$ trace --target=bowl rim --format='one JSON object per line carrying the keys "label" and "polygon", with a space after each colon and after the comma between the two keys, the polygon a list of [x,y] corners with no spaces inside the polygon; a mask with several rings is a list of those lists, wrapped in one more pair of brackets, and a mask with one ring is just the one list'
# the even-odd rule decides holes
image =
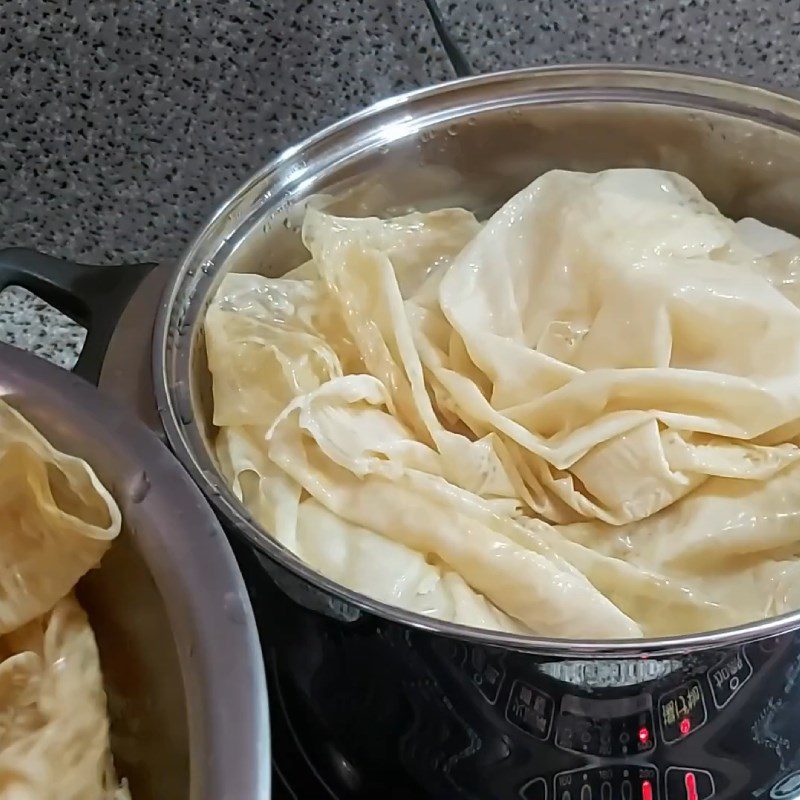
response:
{"label": "bowl rim", "polygon": [[[444,98],[479,87],[554,81],[556,87],[528,88],[528,94],[554,92],[552,99],[558,101],[559,93],[587,89],[608,90],[608,96],[592,95],[595,102],[634,100],[639,92],[676,99],[708,101],[699,108],[786,127],[800,137],[800,97],[750,82],[669,67],[587,63],[514,69],[460,78],[412,90],[377,101],[317,131],[279,153],[254,172],[217,207],[184,250],[162,296],[153,337],[153,380],[161,422],[173,451],[233,531],[260,554],[281,565],[324,595],[340,599],[357,609],[412,628],[485,645],[552,656],[613,658],[676,654],[688,651],[721,647],[784,634],[800,628],[800,610],[741,625],[698,633],[637,639],[596,639],[560,638],[486,630],[436,619],[378,601],[326,578],[312,569],[255,523],[244,505],[229,491],[200,436],[197,421],[182,419],[178,407],[182,401],[176,389],[188,390],[194,337],[174,337],[171,332],[186,325],[187,303],[178,302],[197,292],[203,249],[209,241],[219,244],[218,230],[223,220],[234,218],[236,205],[257,188],[267,189],[272,178],[305,153],[390,112],[433,98]],[[176,359],[176,341],[180,338],[192,341]],[[209,458],[210,468],[197,459],[198,448]],[[202,322],[199,315],[187,324],[195,328]]]}

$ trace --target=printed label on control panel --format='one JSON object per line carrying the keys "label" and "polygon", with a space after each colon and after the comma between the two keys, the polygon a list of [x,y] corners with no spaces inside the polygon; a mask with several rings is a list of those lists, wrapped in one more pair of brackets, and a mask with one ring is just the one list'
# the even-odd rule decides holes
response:
{"label": "printed label on control panel", "polygon": [[717,708],[722,708],[727,705],[753,673],[753,668],[743,650],[739,649],[723,658],[709,671],[707,676],[711,689],[714,702]]}
{"label": "printed label on control panel", "polygon": [[632,766],[620,765],[599,768],[581,769],[560,773],[554,778],[554,800],[658,800],[661,796],[660,792],[657,768],[649,764]]}
{"label": "printed label on control panel", "polygon": [[715,787],[713,776],[707,770],[685,767],[669,767],[665,774],[666,800],[708,800],[715,795]]}
{"label": "printed label on control panel", "polygon": [[778,759],[781,771],[787,768],[787,760],[792,750],[792,744],[790,739],[796,726],[796,712],[793,704],[784,702],[784,698],[770,697],[751,726],[751,733],[754,741],[763,747],[773,751]]}
{"label": "printed label on control panel", "polygon": [[659,716],[663,741],[668,744],[675,742],[686,737],[706,723],[707,713],[701,685],[698,680],[693,680],[663,695],[659,701]]}
{"label": "printed label on control panel", "polygon": [[549,736],[554,710],[554,703],[551,697],[541,690],[531,686],[517,679],[512,686],[506,709],[506,717],[508,721],[530,735],[545,741]]}

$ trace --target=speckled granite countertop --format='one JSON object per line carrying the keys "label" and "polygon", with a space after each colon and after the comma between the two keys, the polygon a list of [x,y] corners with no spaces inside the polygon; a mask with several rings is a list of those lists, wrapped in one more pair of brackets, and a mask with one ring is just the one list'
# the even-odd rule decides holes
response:
{"label": "speckled granite countertop", "polygon": [[[275,0],[271,2],[194,0],[191,4],[170,0],[134,0],[128,3],[3,0],[0,11],[0,247],[25,244],[53,254],[102,263],[173,258],[208,213],[255,168],[286,145],[353,110],[398,91],[447,79],[452,73],[434,37],[422,0]],[[476,69],[486,71],[523,65],[607,61],[695,67],[789,88],[795,82],[800,55],[800,0],[684,0],[643,3],[636,0],[542,0],[441,0],[442,9]],[[34,350],[63,364],[71,364],[83,335],[17,289],[0,295],[0,338]]]}

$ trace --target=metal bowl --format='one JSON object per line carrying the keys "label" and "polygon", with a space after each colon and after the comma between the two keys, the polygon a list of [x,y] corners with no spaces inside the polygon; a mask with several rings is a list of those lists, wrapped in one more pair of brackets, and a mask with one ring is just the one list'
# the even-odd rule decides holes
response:
{"label": "metal bowl", "polygon": [[26,416],[55,446],[90,463],[122,508],[123,531],[103,559],[100,568],[87,574],[77,588],[96,635],[108,697],[113,750],[118,771],[128,779],[135,800],[264,800],[270,796],[270,740],[262,657],[250,603],[230,547],[204,498],[158,438],[82,380],[31,355],[0,344],[2,397]]}
{"label": "metal bowl", "polygon": [[485,217],[534,178],[552,168],[593,171],[613,167],[651,167],[674,170],[689,178],[730,217],[755,216],[769,223],[800,234],[800,102],[789,97],[719,79],[657,71],[598,67],[514,71],[462,80],[392,98],[336,124],[287,151],[256,174],[221,207],[185,252],[163,295],[152,344],[155,390],[163,425],[172,448],[234,532],[268,558],[301,579],[294,592],[323,612],[342,601],[400,623],[480,641],[554,653],[595,653],[652,652],[723,644],[792,629],[800,625],[800,611],[732,630],[646,641],[596,642],[539,639],[472,630],[409,613],[360,596],[320,576],[258,528],[240,502],[226,488],[212,456],[211,396],[202,329],[204,310],[223,275],[230,270],[278,276],[307,258],[298,233],[304,206],[311,199],[339,213],[364,217],[459,204]]}

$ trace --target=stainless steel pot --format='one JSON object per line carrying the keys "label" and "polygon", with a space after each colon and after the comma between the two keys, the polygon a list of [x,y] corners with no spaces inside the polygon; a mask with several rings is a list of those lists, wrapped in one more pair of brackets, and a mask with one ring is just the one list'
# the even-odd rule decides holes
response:
{"label": "stainless steel pot", "polygon": [[158,438],[82,380],[29,354],[0,344],[2,397],[24,414],[56,446],[89,462],[117,500],[123,513],[123,532],[102,560],[101,569],[91,571],[77,587],[98,640],[112,723],[112,745],[119,772],[128,778],[135,800],[266,800],[270,795],[270,754],[267,703],[261,654],[250,602],[226,538],[204,498]]}
{"label": "stainless steel pot", "polygon": [[[551,640],[471,630],[388,607],[323,579],[263,533],[222,482],[210,450],[210,396],[201,325],[205,308],[222,275],[229,270],[279,275],[304,259],[298,229],[303,207],[312,196],[341,214],[365,215],[461,204],[483,217],[542,172],[553,167],[594,171],[614,166],[649,166],[675,170],[689,177],[729,216],[749,215],[800,234],[800,103],[792,98],[722,80],[648,70],[576,67],[563,69],[523,70],[454,82],[392,98],[327,129],[289,150],[254,176],[225,203],[189,247],[174,270],[156,270],[126,310],[111,343],[100,384],[130,398],[135,387],[147,405],[151,391],[131,375],[151,380],[161,424],[174,451],[217,509],[233,538],[249,545],[257,560],[248,566],[251,595],[262,608],[262,627],[276,707],[273,724],[285,725],[274,743],[311,763],[315,778],[343,797],[431,797],[560,798],[669,796],[692,783],[696,796],[739,797],[769,793],[800,769],[800,730],[791,711],[800,700],[800,613],[730,630],[669,639],[617,642]],[[120,330],[151,330],[144,317],[164,283],[151,341],[123,339]],[[688,712],[676,718],[675,703]],[[394,733],[376,736],[378,726]]]}
{"label": "stainless steel pot", "polygon": [[[729,216],[751,216],[800,234],[800,102],[782,95],[721,80],[653,71],[579,67],[544,70],[522,70],[457,81],[384,101],[287,150],[244,185],[221,208],[185,252],[162,297],[152,347],[155,392],[164,429],[175,452],[230,525],[258,549],[317,587],[401,622],[496,643],[542,647],[555,652],[608,652],[608,643],[549,641],[463,630],[375,603],[344,590],[320,576],[263,534],[220,479],[211,450],[211,399],[201,325],[206,307],[223,274],[229,271],[281,275],[307,258],[298,230],[304,206],[313,195],[339,213],[360,216],[460,204],[484,217],[545,170],[558,168],[593,171],[615,166],[647,166],[675,170],[689,178]],[[647,643],[657,649],[716,644],[754,635],[754,627],[735,631]],[[800,612],[756,627],[762,634],[800,625]],[[611,645],[613,652],[641,650],[638,641]]]}

